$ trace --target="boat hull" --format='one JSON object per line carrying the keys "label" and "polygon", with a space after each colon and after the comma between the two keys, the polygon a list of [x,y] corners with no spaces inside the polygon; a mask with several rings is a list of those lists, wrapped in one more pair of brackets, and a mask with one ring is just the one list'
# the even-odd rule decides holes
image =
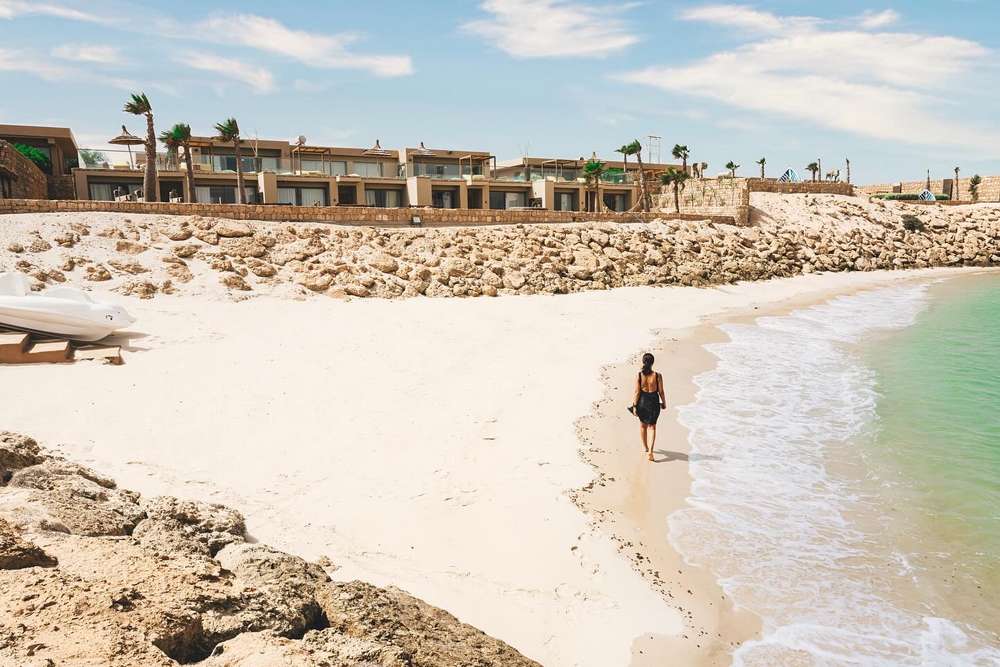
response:
{"label": "boat hull", "polygon": [[121,317],[102,304],[77,302],[46,297],[0,297],[0,326],[38,333],[53,335],[79,341],[92,342],[104,338],[119,329],[124,328],[134,323],[134,319]]}

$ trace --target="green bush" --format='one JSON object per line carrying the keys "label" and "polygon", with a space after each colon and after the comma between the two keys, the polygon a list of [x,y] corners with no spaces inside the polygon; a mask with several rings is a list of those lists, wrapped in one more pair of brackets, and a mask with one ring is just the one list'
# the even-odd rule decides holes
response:
{"label": "green bush", "polygon": [[924,231],[924,224],[922,220],[911,214],[904,214],[901,219],[904,229],[911,231]]}
{"label": "green bush", "polygon": [[935,194],[935,199],[938,201],[946,201],[950,200],[950,196],[946,194]]}
{"label": "green bush", "polygon": [[39,149],[14,142],[13,146],[17,150],[34,164],[42,171],[47,174],[52,174],[52,167],[50,158],[43,152]]}

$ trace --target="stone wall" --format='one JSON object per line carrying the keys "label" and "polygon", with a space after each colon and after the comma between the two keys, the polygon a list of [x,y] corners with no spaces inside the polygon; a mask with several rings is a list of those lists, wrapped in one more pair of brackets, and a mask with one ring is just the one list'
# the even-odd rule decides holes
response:
{"label": "stone wall", "polygon": [[[686,181],[684,189],[680,193],[679,199],[681,215],[700,216],[712,218],[725,217],[740,225],[748,224],[749,214],[749,191],[746,178],[720,178],[718,179],[693,179]],[[653,196],[654,210],[659,211],[661,215],[674,213],[675,209],[672,187],[664,186],[660,194]]]}
{"label": "stone wall", "polygon": [[46,175],[9,143],[0,139],[0,174],[11,181],[13,197],[29,199],[45,199],[48,195],[48,187]]}
{"label": "stone wall", "polygon": [[854,195],[854,186],[845,182],[814,182],[808,181],[799,183],[781,182],[775,179],[748,178],[747,182],[750,192],[761,192],[785,194],[830,194],[848,196]]}
{"label": "stone wall", "polygon": [[64,175],[47,175],[47,190],[48,198],[54,200],[73,200],[77,199],[75,178],[72,174]]}
{"label": "stone wall", "polygon": [[[888,183],[860,186],[858,188],[868,194],[885,194],[898,192],[904,194],[919,194],[926,188],[927,184],[926,180],[895,183]],[[995,202],[1000,201],[1000,175],[982,176],[982,182],[979,188],[979,202]],[[937,179],[930,182],[930,188],[933,193],[953,195],[954,179]],[[959,178],[958,196],[956,200],[968,203],[973,200],[969,190],[972,176]]]}
{"label": "stone wall", "polygon": [[542,210],[481,210],[467,209],[332,207],[218,204],[186,204],[86,201],[52,201],[46,200],[0,199],[0,214],[67,212],[111,212],[143,214],[192,215],[239,220],[255,220],[279,222],[290,222],[294,221],[370,225],[385,227],[410,227],[414,216],[420,217],[422,226],[464,226],[518,224],[552,224],[595,221],[606,222],[646,222],[663,217],[731,223],[737,222],[727,207],[703,211],[682,209],[682,215],[674,216],[660,212],[644,213],[601,213],[565,212]]}

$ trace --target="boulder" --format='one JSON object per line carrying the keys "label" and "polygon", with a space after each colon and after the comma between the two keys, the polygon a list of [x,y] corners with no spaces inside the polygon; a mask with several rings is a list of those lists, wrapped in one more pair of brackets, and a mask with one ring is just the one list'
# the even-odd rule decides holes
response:
{"label": "boulder", "polygon": [[232,220],[220,220],[211,228],[218,236],[226,238],[235,238],[251,236],[253,231],[248,223]]}
{"label": "boulder", "polygon": [[11,570],[32,567],[53,567],[57,565],[57,560],[35,545],[22,539],[4,519],[0,518],[0,570]]}

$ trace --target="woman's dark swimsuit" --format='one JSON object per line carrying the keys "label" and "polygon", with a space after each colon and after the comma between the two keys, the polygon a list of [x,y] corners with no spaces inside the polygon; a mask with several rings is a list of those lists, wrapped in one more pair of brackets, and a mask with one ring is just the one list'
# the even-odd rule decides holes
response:
{"label": "woman's dark swimsuit", "polygon": [[642,422],[648,425],[655,425],[657,421],[661,408],[658,392],[661,380],[658,372],[656,375],[657,387],[656,391],[648,392],[643,389],[642,378],[642,374],[640,371],[639,378],[640,394],[639,399],[636,405],[636,414]]}

